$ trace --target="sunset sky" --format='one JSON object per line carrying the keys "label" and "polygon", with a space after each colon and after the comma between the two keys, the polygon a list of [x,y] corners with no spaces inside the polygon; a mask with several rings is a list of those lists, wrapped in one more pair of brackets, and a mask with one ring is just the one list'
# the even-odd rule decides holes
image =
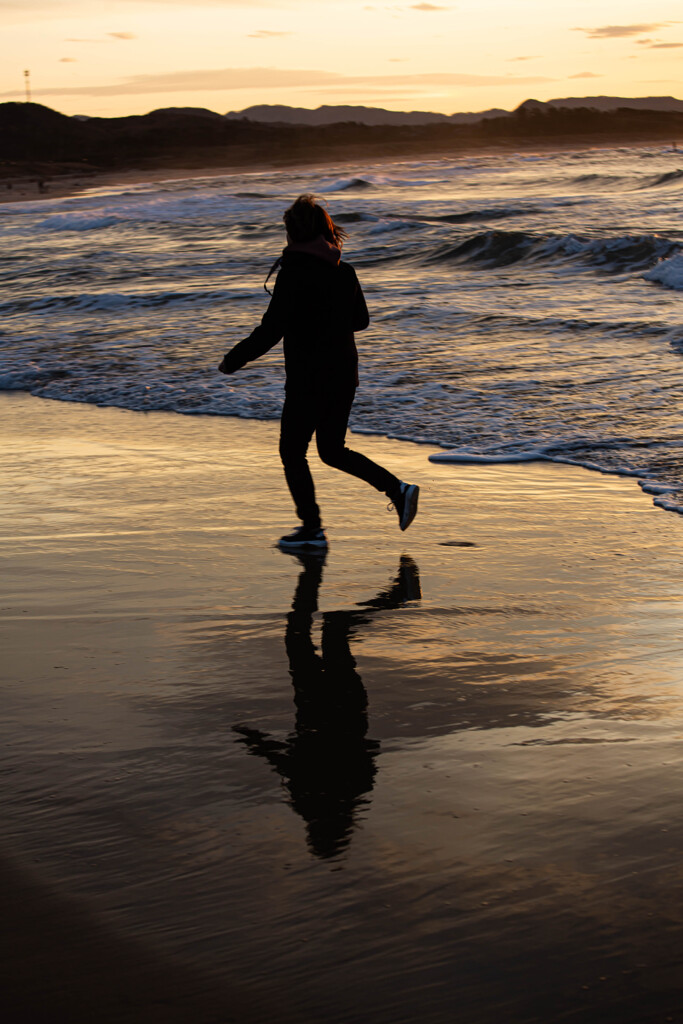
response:
{"label": "sunset sky", "polygon": [[394,3],[336,0],[110,0],[0,0],[2,59],[0,63],[0,101],[24,98],[24,70],[29,68],[33,99],[66,113],[113,116],[171,106],[207,107],[221,113],[259,103],[282,103],[313,108],[323,104],[360,104],[397,110],[476,111],[494,107],[513,108],[524,100],[593,95],[645,96],[668,95],[683,97],[683,9],[679,0],[473,0],[410,0]]}

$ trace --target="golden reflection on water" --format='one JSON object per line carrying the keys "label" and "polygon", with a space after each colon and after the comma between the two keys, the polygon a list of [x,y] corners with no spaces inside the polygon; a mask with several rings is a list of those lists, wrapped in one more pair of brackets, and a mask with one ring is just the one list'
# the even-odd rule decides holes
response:
{"label": "golden reflection on water", "polygon": [[682,521],[654,510],[632,483],[561,467],[430,467],[425,449],[363,438],[360,445],[423,485],[422,519],[404,537],[356,485],[322,468],[315,471],[332,541],[327,561],[297,561],[271,547],[289,510],[280,477],[273,426],[67,408],[20,397],[4,454],[25,450],[30,470],[6,505],[7,529],[0,547],[12,593],[3,607],[4,708],[1,736],[6,841],[59,885],[144,942],[291,1001],[300,1019],[389,1024],[552,1020],[560,1015],[628,1022],[665,1018],[679,1002],[674,966],[683,954],[680,853],[683,848],[683,680],[680,633]]}

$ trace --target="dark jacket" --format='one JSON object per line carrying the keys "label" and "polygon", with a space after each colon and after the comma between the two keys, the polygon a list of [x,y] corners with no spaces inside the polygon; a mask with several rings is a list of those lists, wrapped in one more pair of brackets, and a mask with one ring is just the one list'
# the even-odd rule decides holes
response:
{"label": "dark jacket", "polygon": [[351,265],[342,261],[335,263],[306,252],[286,249],[283,254],[281,267],[277,276],[271,300],[259,326],[247,337],[226,354],[221,365],[222,372],[232,373],[271,349],[283,336],[287,391],[323,389],[327,386],[354,387],[358,381],[357,373],[358,357],[353,332],[365,329],[369,322],[367,306],[354,269]]}

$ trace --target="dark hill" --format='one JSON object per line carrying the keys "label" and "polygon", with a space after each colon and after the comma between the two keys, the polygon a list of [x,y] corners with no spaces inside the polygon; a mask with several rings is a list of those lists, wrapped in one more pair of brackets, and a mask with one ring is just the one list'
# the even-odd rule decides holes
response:
{"label": "dark hill", "polygon": [[674,111],[683,112],[683,101],[670,96],[629,98],[602,96],[594,97],[554,99],[547,102],[547,106],[559,108],[587,108],[605,111],[612,111],[620,109],[632,109],[656,111]]}
{"label": "dark hill", "polygon": [[574,147],[683,139],[683,112],[624,108],[607,111],[585,108],[559,108],[529,100],[512,113],[464,124],[447,121],[429,124],[368,125],[350,121],[317,126],[232,120],[203,109],[183,108],[159,109],[144,115],[116,118],[71,118],[34,103],[0,103],[0,173],[9,176],[24,172],[55,173],[76,166],[97,169],[175,167],[179,168],[261,166],[330,161],[454,155],[483,147],[516,147],[547,145]]}
{"label": "dark hill", "polygon": [[261,104],[249,107],[237,112],[229,112],[224,116],[229,119],[245,119],[257,122],[320,126],[349,122],[366,125],[380,126],[393,125],[417,125],[441,123],[471,123],[492,117],[506,116],[509,112],[502,109],[495,109],[474,113],[456,113],[451,115],[421,111],[393,111],[382,108],[370,107],[359,105],[323,105],[315,109],[282,105]]}
{"label": "dark hill", "polygon": [[89,146],[90,134],[87,125],[39,104],[11,102],[0,104],[0,160],[27,160],[48,158],[56,161],[69,160],[72,154]]}
{"label": "dark hill", "polygon": [[[509,116],[511,112],[498,108],[472,113],[457,112],[449,115],[422,111],[394,111],[375,107],[344,105],[323,105],[314,109],[271,104],[262,104],[248,107],[240,111],[231,111],[224,116],[229,119],[245,119],[257,122],[321,126],[351,121],[359,124],[374,125],[415,125],[437,123],[466,124],[493,118]],[[599,96],[595,97],[555,99],[547,101],[527,100],[526,105],[532,104],[539,109],[556,108],[589,108],[608,112],[623,108],[651,110],[683,111],[683,101],[670,97],[621,98],[617,97]]]}
{"label": "dark hill", "polygon": [[402,125],[432,123],[448,123],[449,117],[444,114],[415,111],[411,112],[398,112],[364,106],[338,105],[324,105],[314,109],[281,105],[262,104],[249,107],[239,112],[230,112],[225,115],[229,120],[244,119],[257,122],[319,126],[347,122],[369,125]]}

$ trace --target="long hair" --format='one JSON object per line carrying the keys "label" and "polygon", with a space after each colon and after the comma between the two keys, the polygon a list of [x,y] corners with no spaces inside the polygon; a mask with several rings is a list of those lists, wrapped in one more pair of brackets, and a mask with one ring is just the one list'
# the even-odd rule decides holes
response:
{"label": "long hair", "polygon": [[[303,243],[311,241],[322,235],[327,241],[341,248],[347,233],[343,228],[335,224],[325,209],[319,203],[315,195],[308,193],[299,196],[292,205],[285,211],[283,218],[289,239],[295,243]],[[270,269],[264,284],[264,289],[271,294],[267,286],[271,276],[280,265],[282,258],[278,258]]]}
{"label": "long hair", "polygon": [[287,232],[291,240],[296,243],[309,242],[321,235],[329,242],[340,247],[347,236],[347,232],[333,222],[331,217],[313,194],[301,194],[285,212],[283,218]]}

